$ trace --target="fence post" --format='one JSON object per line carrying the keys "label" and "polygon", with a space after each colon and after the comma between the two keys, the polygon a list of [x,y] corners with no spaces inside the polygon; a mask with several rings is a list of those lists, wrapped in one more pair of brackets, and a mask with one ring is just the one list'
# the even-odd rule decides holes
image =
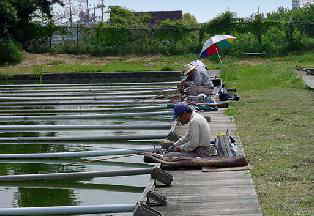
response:
{"label": "fence post", "polygon": [[77,24],[76,27],[76,48],[78,49],[79,35],[79,24]]}
{"label": "fence post", "polygon": [[202,47],[202,42],[204,38],[205,26],[203,25],[201,25],[199,29],[199,49],[203,48]]}

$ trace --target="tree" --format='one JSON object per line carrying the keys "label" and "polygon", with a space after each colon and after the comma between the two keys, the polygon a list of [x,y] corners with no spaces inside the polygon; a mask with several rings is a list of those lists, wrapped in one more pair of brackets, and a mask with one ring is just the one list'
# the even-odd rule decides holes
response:
{"label": "tree", "polygon": [[23,45],[25,45],[27,41],[40,36],[39,33],[43,33],[39,30],[43,27],[42,22],[43,20],[45,24],[48,24],[52,18],[51,11],[52,5],[57,3],[62,5],[64,3],[60,0],[0,0],[0,22],[1,20],[0,35],[2,36],[6,35],[6,36],[18,41]]}
{"label": "tree", "polygon": [[218,34],[231,34],[234,28],[234,24],[233,24],[235,16],[235,14],[229,11],[225,11],[227,12],[224,12],[218,16],[217,16],[208,22],[206,27],[206,31],[207,33]]}
{"label": "tree", "polygon": [[183,16],[182,23],[186,25],[197,25],[198,23],[197,19],[196,18],[196,17],[189,13],[184,13]]}
{"label": "tree", "polygon": [[139,14],[125,8],[123,8],[119,6],[111,6],[110,9],[110,19],[109,21],[110,25],[117,27],[123,27],[142,26],[147,26],[149,21],[151,17],[150,15],[143,13]]}
{"label": "tree", "polygon": [[9,37],[9,33],[8,29],[13,28],[16,24],[18,20],[17,11],[16,9],[9,0],[1,0],[0,3],[0,24],[1,22],[0,29],[0,38],[7,38]]}

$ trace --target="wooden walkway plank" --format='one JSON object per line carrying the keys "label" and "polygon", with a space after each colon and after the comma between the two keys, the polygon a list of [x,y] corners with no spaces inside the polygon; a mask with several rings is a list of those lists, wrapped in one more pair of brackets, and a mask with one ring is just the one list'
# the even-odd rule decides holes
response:
{"label": "wooden walkway plank", "polygon": [[310,88],[313,89],[314,89],[314,75],[309,75],[305,72],[307,71],[300,70],[296,70],[297,73],[300,78],[303,79],[305,85]]}
{"label": "wooden walkway plank", "polygon": [[[209,170],[182,170],[169,172],[175,177],[172,186],[167,188],[164,187],[155,189],[167,197],[168,203],[167,207],[161,207],[155,208],[165,216],[250,216],[263,216],[262,212],[259,205],[254,185],[249,170],[242,170]],[[212,112],[202,113],[204,115],[209,116],[211,120],[209,124],[213,133],[213,137],[219,133],[229,131],[232,136],[234,136],[238,142],[240,137],[236,137],[236,126],[232,117],[224,115],[224,110],[220,110]],[[241,144],[239,144],[240,150],[243,151]]]}

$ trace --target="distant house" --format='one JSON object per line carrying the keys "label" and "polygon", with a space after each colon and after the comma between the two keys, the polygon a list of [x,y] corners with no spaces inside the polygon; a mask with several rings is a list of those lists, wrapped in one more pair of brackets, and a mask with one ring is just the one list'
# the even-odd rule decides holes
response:
{"label": "distant house", "polygon": [[174,11],[160,11],[142,12],[135,12],[136,15],[149,15],[151,18],[150,22],[149,20],[149,25],[150,27],[154,27],[158,25],[161,22],[168,19],[173,20],[182,20],[183,16],[183,14],[182,10],[178,10]]}
{"label": "distant house", "polygon": [[307,6],[311,4],[314,4],[314,0],[292,0],[292,9],[294,9]]}

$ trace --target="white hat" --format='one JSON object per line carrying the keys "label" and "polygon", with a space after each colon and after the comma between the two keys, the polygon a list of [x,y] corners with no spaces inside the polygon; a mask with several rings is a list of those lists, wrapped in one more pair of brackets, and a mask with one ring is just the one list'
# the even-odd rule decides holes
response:
{"label": "white hat", "polygon": [[183,71],[184,75],[186,75],[190,72],[196,68],[196,66],[191,64],[187,64],[186,66],[185,64]]}

